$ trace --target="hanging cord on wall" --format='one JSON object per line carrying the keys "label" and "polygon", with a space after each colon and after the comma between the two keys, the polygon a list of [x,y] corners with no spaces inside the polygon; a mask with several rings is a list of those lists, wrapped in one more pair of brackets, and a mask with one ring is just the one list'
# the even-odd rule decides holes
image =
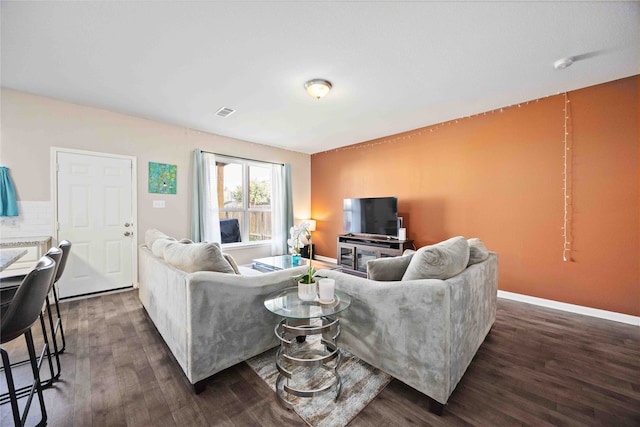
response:
{"label": "hanging cord on wall", "polygon": [[570,101],[566,92],[564,94],[564,129],[563,182],[564,209],[563,224],[563,261],[566,262],[571,260],[570,254],[571,250],[571,189],[571,185],[572,181],[570,168],[571,164],[571,154],[570,119]]}

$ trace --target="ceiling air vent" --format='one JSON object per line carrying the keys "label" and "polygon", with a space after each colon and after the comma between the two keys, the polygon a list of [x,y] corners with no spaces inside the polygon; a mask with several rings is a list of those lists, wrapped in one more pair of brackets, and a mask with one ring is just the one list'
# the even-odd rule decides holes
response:
{"label": "ceiling air vent", "polygon": [[221,117],[225,118],[229,116],[235,112],[236,110],[226,107],[221,107],[220,109],[216,111],[215,115]]}

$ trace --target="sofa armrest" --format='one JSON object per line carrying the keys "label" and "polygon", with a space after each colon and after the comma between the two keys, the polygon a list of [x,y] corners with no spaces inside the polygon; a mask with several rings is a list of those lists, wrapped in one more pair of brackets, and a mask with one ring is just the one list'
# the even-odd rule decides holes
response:
{"label": "sofa armrest", "polygon": [[497,254],[491,252],[489,258],[483,262],[470,266],[461,274],[446,280],[451,288],[451,310],[450,317],[451,349],[451,364],[450,373],[451,393],[460,380],[495,321],[497,306],[498,260]]}
{"label": "sofa armrest", "polygon": [[450,288],[444,280],[428,279],[408,281],[380,282],[349,275],[338,271],[324,270],[319,274],[336,280],[336,288],[350,295],[352,299],[351,306],[340,314],[342,331],[339,345],[369,363],[442,403],[446,403],[448,397],[449,377],[450,345],[449,319],[450,305]]}
{"label": "sofa armrest", "polygon": [[298,268],[272,272],[251,276],[245,276],[212,272],[197,272],[189,274],[187,278],[187,344],[188,348],[190,380],[194,383],[235,364],[254,356],[275,346],[277,342],[273,330],[279,318],[264,308],[264,298],[271,293],[295,285],[292,276],[301,274],[307,268],[303,266]]}
{"label": "sofa armrest", "polygon": [[171,266],[162,259],[153,255],[150,249],[142,244],[139,251],[139,297],[155,327],[171,351],[183,371],[187,374],[187,332],[185,328],[186,318],[186,273]]}

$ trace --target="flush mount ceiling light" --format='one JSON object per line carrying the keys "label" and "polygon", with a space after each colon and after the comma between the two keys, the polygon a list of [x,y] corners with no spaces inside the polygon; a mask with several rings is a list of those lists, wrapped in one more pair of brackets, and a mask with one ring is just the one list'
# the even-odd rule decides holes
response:
{"label": "flush mount ceiling light", "polygon": [[328,94],[332,87],[332,85],[329,81],[322,79],[314,79],[305,83],[305,88],[310,95],[318,99]]}
{"label": "flush mount ceiling light", "polygon": [[573,64],[573,58],[569,57],[567,58],[563,58],[558,60],[554,62],[553,67],[554,65],[554,69],[559,70],[567,68]]}

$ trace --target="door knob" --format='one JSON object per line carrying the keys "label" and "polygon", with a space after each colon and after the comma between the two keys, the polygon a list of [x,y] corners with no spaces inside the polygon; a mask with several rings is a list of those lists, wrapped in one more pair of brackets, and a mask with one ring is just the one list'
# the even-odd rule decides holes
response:
{"label": "door knob", "polygon": [[125,227],[129,227],[131,224],[127,222],[127,223],[124,224]]}
{"label": "door knob", "polygon": [[129,236],[134,234],[132,232],[128,232],[128,231],[124,233],[124,236]]}

